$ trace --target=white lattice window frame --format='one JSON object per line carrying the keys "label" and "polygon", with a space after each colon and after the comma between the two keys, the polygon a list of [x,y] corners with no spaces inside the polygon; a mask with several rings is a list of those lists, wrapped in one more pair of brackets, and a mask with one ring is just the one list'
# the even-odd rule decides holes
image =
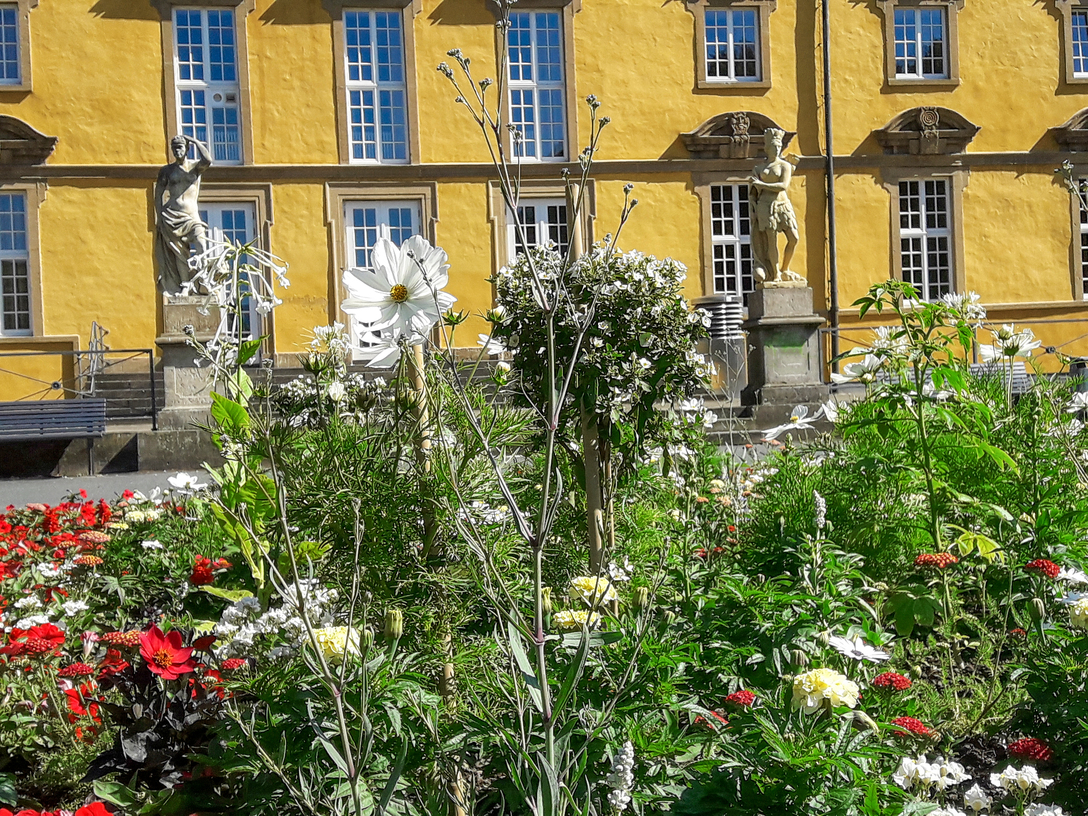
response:
{"label": "white lattice window frame", "polygon": [[[0,337],[24,337],[34,335],[34,297],[31,264],[31,239],[29,202],[27,194],[20,190],[0,189],[0,197],[9,197],[20,202],[21,212],[17,214],[14,207],[11,212],[0,212],[0,222],[5,215],[12,219],[12,230],[0,230]],[[12,244],[21,236],[22,248],[3,248],[3,233],[11,232]],[[14,222],[17,217],[21,217],[22,223],[20,228],[16,228]]]}
{"label": "white lattice window frame", "polygon": [[[707,83],[759,83],[763,81],[759,8],[750,6],[712,6],[703,8],[705,40],[702,54],[706,79]],[[745,28],[749,21],[754,34],[752,45],[754,49],[754,74],[737,75],[736,38],[739,18],[743,18]],[[712,71],[713,64],[722,60],[711,60],[710,53],[712,29],[717,30],[719,26],[711,25],[711,17],[723,16],[726,22],[725,33],[728,52],[725,62],[726,72],[724,76],[718,71]]]}
{"label": "white lattice window frame", "polygon": [[[709,186],[710,232],[709,294],[736,294],[746,298],[754,289],[751,250],[751,222],[749,209],[747,185],[742,183],[714,183]],[[728,268],[731,260],[734,268]]]}
{"label": "white lattice window frame", "polygon": [[[902,279],[913,284],[925,301],[939,300],[941,296],[956,291],[953,216],[953,192],[951,179],[943,177],[904,179],[899,182],[899,241],[900,271]],[[945,269],[947,280],[940,280],[941,266],[933,261],[936,253],[942,253],[946,259]],[[917,200],[919,206],[904,210],[904,198]],[[904,225],[904,219],[917,219],[917,227],[912,223]],[[916,244],[908,251],[905,247],[907,240]],[[912,196],[910,190],[913,185],[918,193]],[[938,222],[944,220],[943,226]]]}
{"label": "white lattice window frame", "polygon": [[[343,49],[348,159],[350,164],[408,164],[411,158],[411,132],[409,112],[409,92],[406,59],[408,50],[404,9],[391,8],[344,8],[342,27],[344,40]],[[399,78],[383,80],[380,75],[381,66],[378,56],[379,15],[384,15],[384,21],[396,21],[399,40],[399,62],[389,64],[399,70]],[[355,19],[366,17],[370,46],[371,80],[362,79],[364,62],[353,60],[353,46],[348,41]],[[382,94],[399,94],[399,105],[391,104],[387,106],[393,116],[399,113],[400,121],[391,126],[403,128],[403,138],[383,138],[385,126],[381,122]],[[356,122],[356,111],[363,117],[368,109],[373,111],[374,139],[366,138],[366,121]],[[366,148],[371,142],[374,146],[374,157],[366,157]],[[374,95],[372,105],[368,106],[363,102],[367,93]],[[388,146],[395,154],[387,158],[382,154]],[[352,77],[352,68],[359,67],[359,77]],[[357,137],[356,127],[362,132]],[[363,156],[356,155],[359,148]]]}
{"label": "white lattice window frame", "polygon": [[[568,45],[565,33],[568,23],[562,10],[555,8],[529,9],[511,11],[511,26],[507,34],[509,38],[518,30],[513,22],[524,17],[529,20],[529,62],[525,63],[514,57],[515,47],[519,50],[525,46],[510,46],[511,55],[508,68],[507,99],[509,121],[522,136],[519,140],[514,138],[513,153],[523,162],[558,162],[569,161],[570,142],[567,81],[568,77]],[[555,20],[559,58],[557,64],[560,75],[558,79],[552,77],[545,80],[540,79],[540,48],[537,38],[540,20],[545,17]],[[545,108],[541,102],[541,92],[558,95],[562,120],[557,126],[554,121],[547,124],[559,128],[560,138],[542,139],[541,111]],[[518,110],[531,110],[533,117],[531,136],[527,136],[523,114],[519,121]],[[559,155],[543,156],[545,143],[552,145],[559,141]],[[531,70],[531,79],[523,79],[521,66],[527,64]],[[531,105],[524,102],[526,92],[532,94]],[[515,68],[518,74],[515,79]]]}
{"label": "white lattice window frame", "polygon": [[[569,207],[565,197],[537,198],[524,198],[518,202],[519,218],[527,246],[532,249],[550,245],[562,254],[567,252],[570,242]],[[512,213],[507,212],[507,245],[508,257],[513,258],[519,254],[519,245],[515,220]]]}
{"label": "white lattice window frame", "polygon": [[[897,8],[893,12],[894,41],[896,68],[895,78],[901,80],[909,80],[920,81],[949,79],[949,37],[947,9],[939,6],[906,6]],[[926,46],[925,31],[934,27],[932,19],[937,19],[942,51],[940,58],[940,71],[926,70],[925,61],[937,58],[924,56],[924,50]],[[899,64],[900,58],[899,53],[900,45],[904,46],[903,61],[907,66],[912,59],[916,70],[912,71],[907,67],[900,71]],[[908,52],[913,47],[914,55],[909,57]],[[910,22],[905,21],[907,17],[912,18]],[[901,16],[905,22],[900,23]],[[908,34],[907,25],[911,27]]]}

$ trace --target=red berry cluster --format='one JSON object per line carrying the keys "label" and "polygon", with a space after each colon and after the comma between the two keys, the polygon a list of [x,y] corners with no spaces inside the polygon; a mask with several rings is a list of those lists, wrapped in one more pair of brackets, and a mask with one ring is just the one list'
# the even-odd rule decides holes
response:
{"label": "red berry cluster", "polygon": [[743,708],[751,706],[755,700],[755,695],[752,691],[742,689],[727,695],[725,699],[725,703],[737,706]]}
{"label": "red berry cluster", "polygon": [[907,716],[902,716],[892,720],[892,724],[904,730],[894,732],[901,736],[907,736],[909,734],[919,737],[929,737],[934,734],[928,727],[919,720],[915,718]]}
{"label": "red berry cluster", "polygon": [[888,691],[904,691],[912,686],[912,681],[906,676],[893,672],[885,672],[878,675],[873,679],[872,684],[877,688]]}
{"label": "red berry cluster", "polygon": [[101,635],[102,639],[111,645],[132,648],[136,647],[139,643],[140,632],[137,629],[124,632],[108,632]]}
{"label": "red berry cluster", "polygon": [[950,553],[924,553],[917,556],[915,560],[914,565],[919,568],[936,569],[942,570],[951,565],[958,563],[958,558]]}
{"label": "red berry cluster", "polygon": [[225,670],[232,671],[240,668],[246,664],[247,660],[244,658],[229,658],[222,661],[222,668]]}
{"label": "red berry cluster", "polygon": [[96,669],[89,664],[81,662],[77,662],[66,666],[58,671],[58,676],[64,678],[75,678],[93,675]]}
{"label": "red berry cluster", "polygon": [[102,565],[104,561],[101,557],[93,555],[82,555],[74,559],[74,562],[78,565],[82,566],[93,567]]}
{"label": "red berry cluster", "polygon": [[1054,752],[1044,741],[1034,738],[1023,738],[1010,743],[1007,749],[1010,756],[1017,759],[1026,760],[1033,760],[1039,762],[1046,762],[1053,758]]}
{"label": "red berry cluster", "polygon": [[1050,579],[1056,579],[1061,569],[1059,565],[1047,559],[1035,559],[1025,564],[1024,569],[1030,572],[1035,572]]}

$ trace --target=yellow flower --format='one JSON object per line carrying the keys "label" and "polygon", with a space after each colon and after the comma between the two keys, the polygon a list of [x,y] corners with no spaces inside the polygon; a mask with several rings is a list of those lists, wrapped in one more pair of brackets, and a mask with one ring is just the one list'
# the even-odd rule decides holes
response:
{"label": "yellow flower", "polygon": [[326,658],[338,662],[342,660],[347,653],[356,658],[360,653],[360,640],[358,630],[345,626],[329,627],[315,630],[314,634],[320,648]]}
{"label": "yellow flower", "polygon": [[1088,595],[1085,595],[1070,606],[1070,619],[1072,626],[1082,629],[1088,629]]}
{"label": "yellow flower", "polygon": [[616,600],[618,596],[609,579],[605,577],[587,576],[583,576],[572,579],[569,594],[572,600],[580,600],[591,606],[598,606],[602,603]]}
{"label": "yellow flower", "polygon": [[820,709],[826,700],[831,706],[846,706],[853,709],[857,704],[860,691],[856,684],[837,672],[826,668],[820,668],[795,676],[793,688],[793,703],[794,707],[803,709],[805,713],[812,713]]}
{"label": "yellow flower", "polygon": [[584,626],[590,629],[596,628],[601,623],[601,617],[598,613],[587,610],[563,610],[555,613],[552,617],[553,622],[561,629],[570,630],[580,629]]}

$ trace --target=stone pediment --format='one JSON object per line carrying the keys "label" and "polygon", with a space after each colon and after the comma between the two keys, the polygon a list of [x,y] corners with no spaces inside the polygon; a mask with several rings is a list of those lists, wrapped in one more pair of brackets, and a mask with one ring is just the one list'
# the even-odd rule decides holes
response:
{"label": "stone pediment", "polygon": [[797,133],[783,129],[766,115],[750,111],[735,111],[720,114],[708,120],[695,130],[681,135],[684,145],[694,159],[753,159],[765,156],[763,134],[766,129],[777,128],[784,131],[783,150]]}
{"label": "stone pediment", "polygon": [[1071,152],[1081,152],[1088,151],[1088,107],[1076,114],[1061,126],[1049,128],[1051,134],[1062,149]]}
{"label": "stone pediment", "polygon": [[873,132],[886,154],[927,155],[955,154],[963,152],[980,129],[960,114],[948,108],[923,106],[911,109],[899,114],[882,128]]}
{"label": "stone pediment", "polygon": [[35,165],[44,164],[53,151],[59,139],[44,135],[26,123],[12,116],[0,115],[0,165]]}

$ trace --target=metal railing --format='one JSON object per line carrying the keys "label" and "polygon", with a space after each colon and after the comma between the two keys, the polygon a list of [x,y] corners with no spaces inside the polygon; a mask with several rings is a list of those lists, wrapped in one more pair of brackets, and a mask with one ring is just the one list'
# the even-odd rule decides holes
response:
{"label": "metal railing", "polygon": [[[101,377],[112,369],[125,369],[117,372],[134,375],[132,363],[146,357],[146,373],[137,378],[142,384],[144,375],[149,386],[150,405],[147,410],[117,413],[118,407],[115,401],[110,414],[111,419],[136,419],[150,417],[153,430],[157,430],[158,392],[154,367],[155,361],[153,349],[114,349],[92,348],[85,350],[75,350],[0,352],[0,376],[25,383],[27,391],[16,396],[9,393],[0,393],[0,401],[32,401],[59,398],[76,399],[102,395],[99,391]],[[41,377],[43,366],[37,371],[18,370],[10,359],[61,358],[61,375],[53,380]],[[107,411],[112,408],[107,398]],[[103,334],[97,338],[100,344]]]}

